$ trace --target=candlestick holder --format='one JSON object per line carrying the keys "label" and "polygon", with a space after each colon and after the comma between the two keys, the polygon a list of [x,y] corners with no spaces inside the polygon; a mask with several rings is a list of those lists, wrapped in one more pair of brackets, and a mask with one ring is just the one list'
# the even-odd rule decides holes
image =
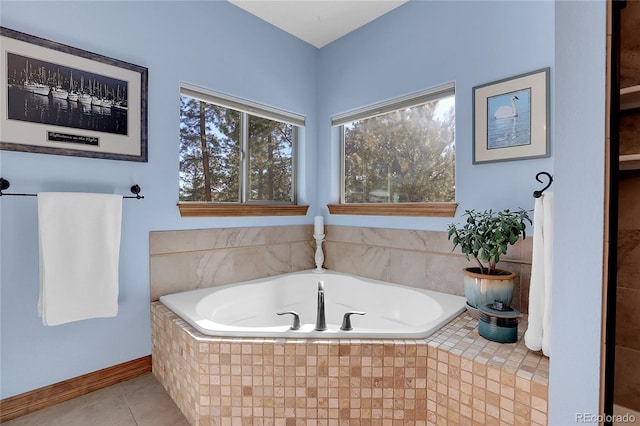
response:
{"label": "candlestick holder", "polygon": [[322,267],[324,261],[324,254],[322,248],[322,243],[324,240],[325,234],[313,234],[314,238],[316,241],[316,246],[315,259],[316,267],[313,271],[317,273],[322,273],[326,271]]}

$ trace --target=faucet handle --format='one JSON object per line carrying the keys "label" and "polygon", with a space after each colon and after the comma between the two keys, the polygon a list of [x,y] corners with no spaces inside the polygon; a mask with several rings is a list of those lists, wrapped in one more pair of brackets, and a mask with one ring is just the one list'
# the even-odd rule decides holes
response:
{"label": "faucet handle", "polygon": [[367,312],[355,311],[350,311],[345,313],[343,319],[342,324],[339,330],[348,331],[352,330],[351,321],[351,315],[365,315],[366,313]]}
{"label": "faucet handle", "polygon": [[293,323],[291,327],[290,326],[290,330],[296,330],[300,329],[300,318],[298,313],[294,311],[286,311],[282,312],[278,312],[275,314],[280,315],[284,315],[289,314],[293,315]]}

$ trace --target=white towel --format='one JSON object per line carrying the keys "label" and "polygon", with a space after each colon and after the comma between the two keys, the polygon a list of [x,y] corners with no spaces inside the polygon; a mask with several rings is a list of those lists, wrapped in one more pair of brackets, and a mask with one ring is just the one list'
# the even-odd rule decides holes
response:
{"label": "white towel", "polygon": [[122,196],[108,194],[61,193],[38,193],[38,215],[40,258],[40,295],[38,303],[38,311],[45,325],[56,325],[91,318],[116,316],[118,312],[118,274],[122,209]]}
{"label": "white towel", "polygon": [[545,193],[535,200],[534,213],[534,224],[532,267],[529,294],[528,327],[524,335],[525,345],[530,349],[536,351],[542,350],[544,355],[550,356],[551,326],[552,261],[552,242],[553,226],[552,222],[553,212],[553,193]]}

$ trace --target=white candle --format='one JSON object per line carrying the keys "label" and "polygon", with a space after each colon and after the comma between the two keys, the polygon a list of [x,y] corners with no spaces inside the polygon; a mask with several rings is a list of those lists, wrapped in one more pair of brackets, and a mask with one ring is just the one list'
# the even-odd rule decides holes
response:
{"label": "white candle", "polygon": [[325,234],[324,233],[324,232],[323,216],[315,216],[314,221],[314,234],[319,235]]}

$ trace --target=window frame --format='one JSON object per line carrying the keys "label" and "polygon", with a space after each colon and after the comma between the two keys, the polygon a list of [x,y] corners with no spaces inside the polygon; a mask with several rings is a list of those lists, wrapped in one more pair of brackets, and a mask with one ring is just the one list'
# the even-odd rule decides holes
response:
{"label": "window frame", "polygon": [[455,83],[451,82],[442,85],[417,92],[336,115],[331,118],[332,127],[340,127],[340,187],[339,204],[327,204],[330,214],[393,216],[421,216],[444,217],[454,217],[457,207],[457,202],[413,202],[391,203],[345,203],[346,164],[345,137],[344,125],[360,119],[371,118],[401,109],[416,106],[446,97],[455,95]]}
{"label": "window frame", "polygon": [[[186,96],[195,99],[240,112],[241,116],[240,147],[239,202],[178,201],[177,205],[182,217],[231,216],[265,216],[306,215],[308,205],[297,205],[297,199],[298,159],[299,127],[304,127],[306,121],[304,116],[257,103],[183,82],[180,85],[180,96]],[[249,169],[250,154],[249,147],[249,116],[258,117],[293,125],[294,139],[291,154],[292,164],[291,187],[291,201],[259,200],[250,200]]]}

